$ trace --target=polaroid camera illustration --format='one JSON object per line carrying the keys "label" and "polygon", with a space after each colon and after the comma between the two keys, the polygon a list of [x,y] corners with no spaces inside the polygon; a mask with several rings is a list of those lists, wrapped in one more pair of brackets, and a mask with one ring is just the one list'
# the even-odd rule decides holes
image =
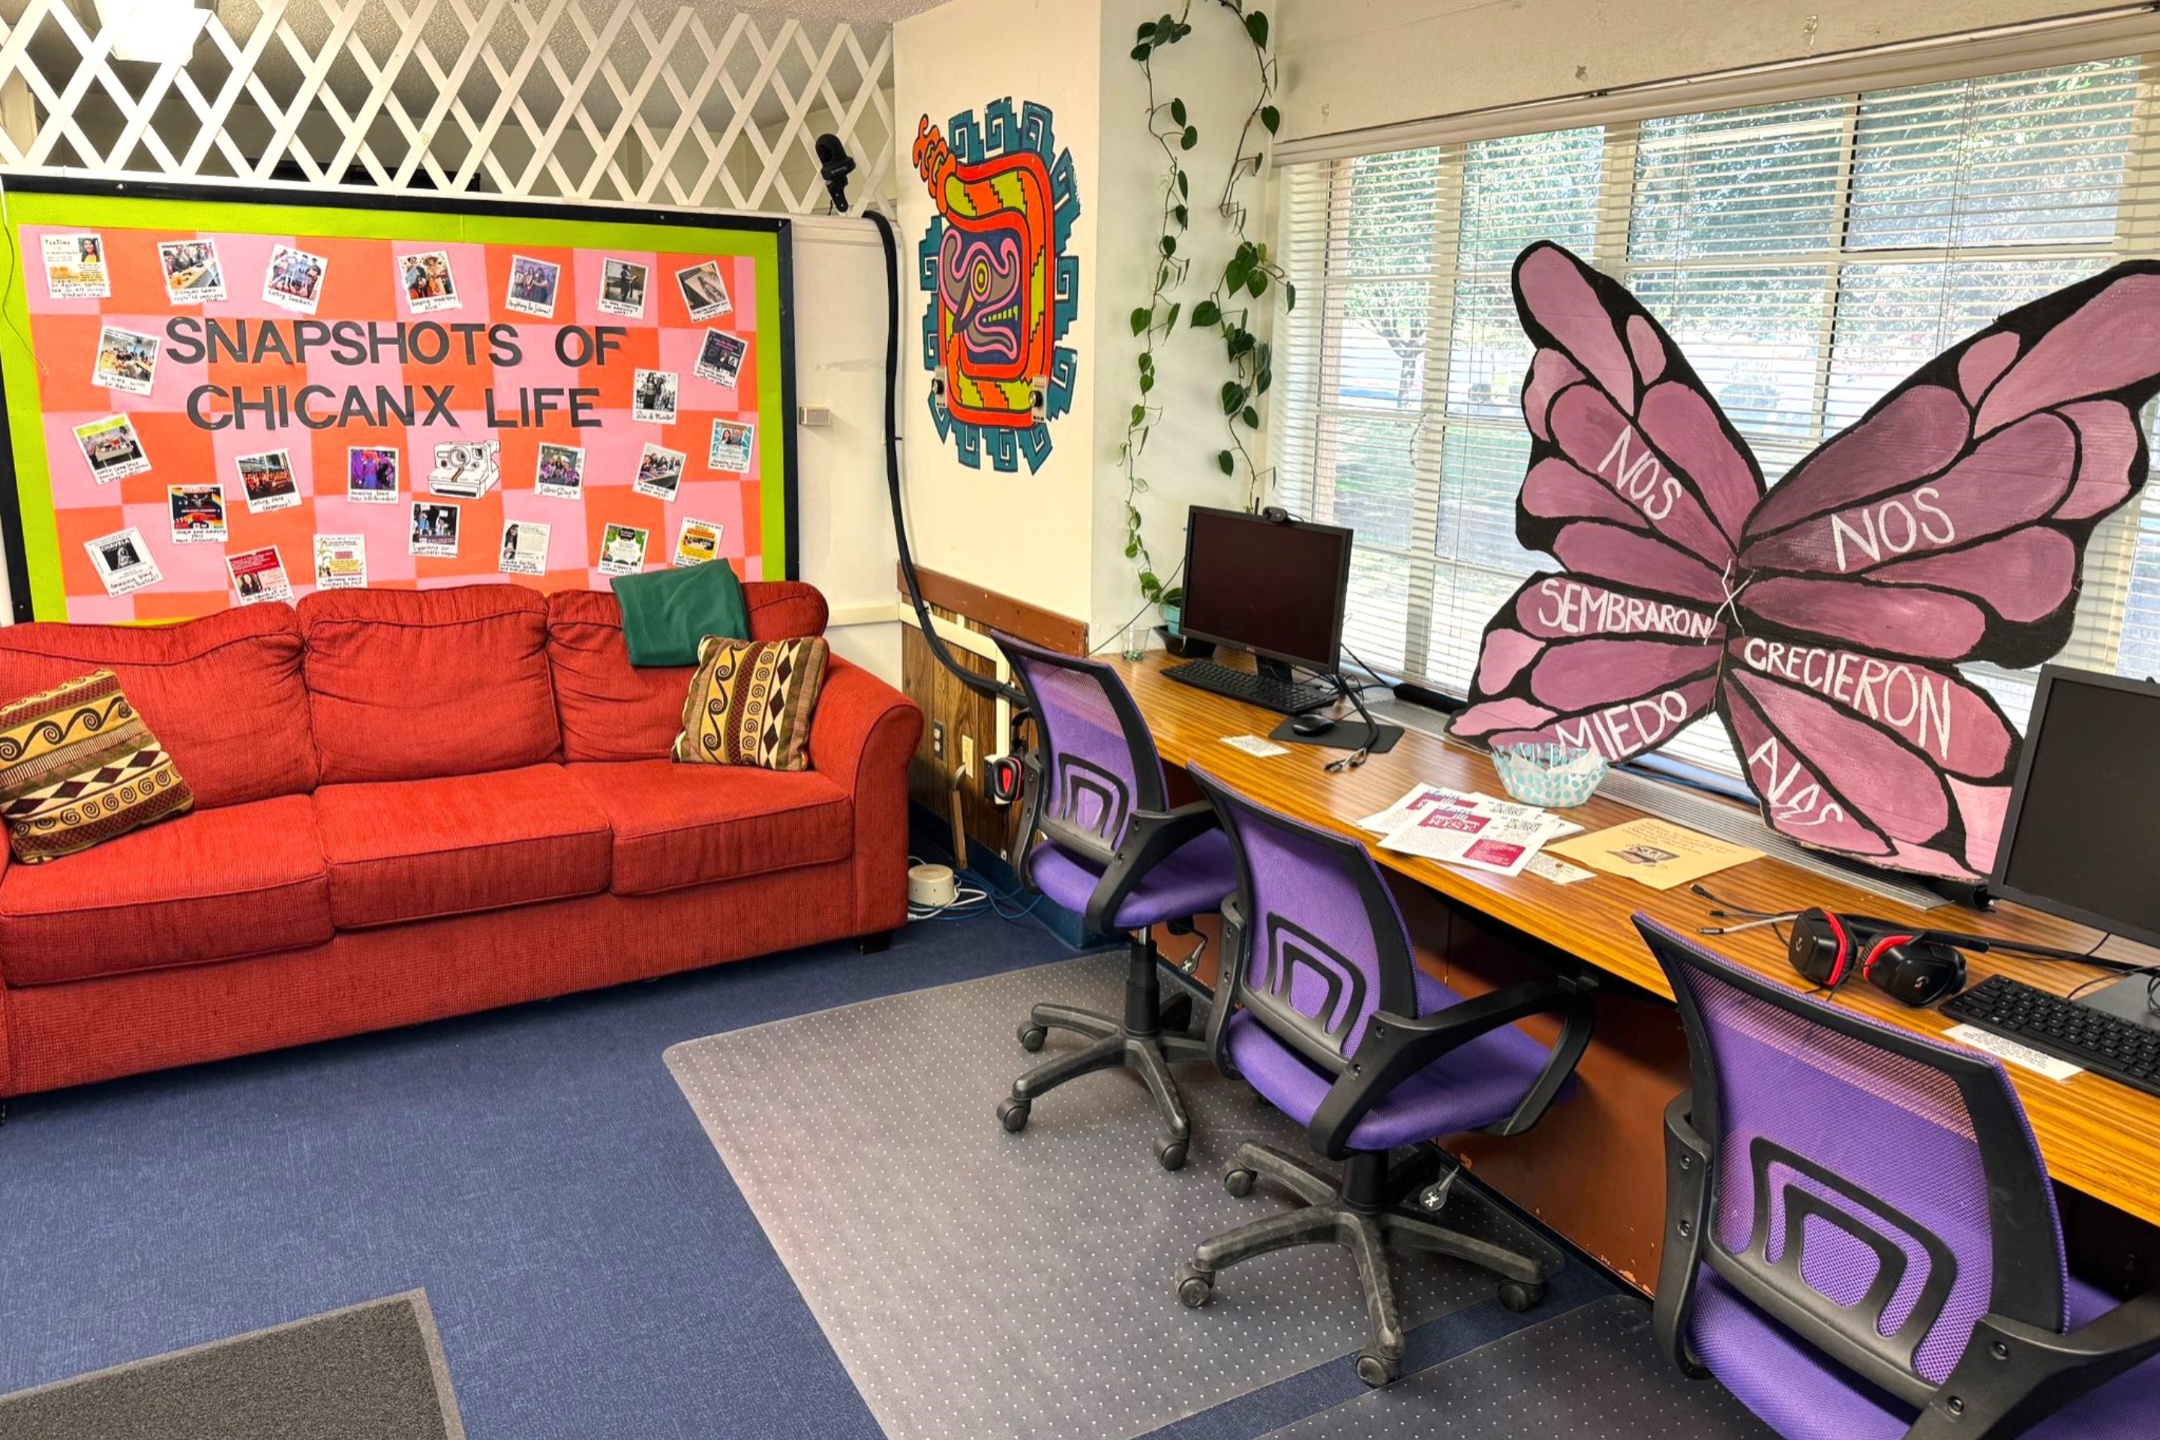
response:
{"label": "polaroid camera illustration", "polygon": [[429,489],[434,493],[472,499],[481,497],[498,481],[500,470],[500,441],[492,440],[440,443],[435,446],[435,467],[429,476]]}
{"label": "polaroid camera illustration", "polygon": [[1467,707],[1449,722],[1452,735],[1478,745],[1553,740],[1622,760],[1655,748],[1714,710],[1773,831],[1886,868],[1970,880],[1990,873],[2022,739],[1993,696],[1960,665],[2027,669],[2060,652],[2072,634],[2087,540],[2145,484],[2149,454],[2138,411],[2160,388],[2160,261],[2130,261],[2018,308],[1928,362],[1774,484],[1670,335],[1627,289],[1555,244],[1540,241],[1518,256],[1512,280],[1519,318],[1535,349],[1520,395],[1532,445],[1517,508],[1517,540],[1560,563],[1527,579],[1487,625]]}

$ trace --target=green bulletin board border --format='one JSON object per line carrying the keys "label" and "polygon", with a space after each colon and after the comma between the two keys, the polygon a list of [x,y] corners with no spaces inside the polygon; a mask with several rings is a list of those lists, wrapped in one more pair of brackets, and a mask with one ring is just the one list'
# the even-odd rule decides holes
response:
{"label": "green bulletin board border", "polygon": [[770,350],[761,346],[757,411],[761,435],[781,437],[780,485],[761,485],[761,544],[766,578],[797,578],[799,558],[791,223],[784,218],[396,194],[393,206],[360,208],[353,192],[173,184],[27,175],[0,178],[0,223],[11,262],[0,295],[0,504],[8,518],[3,548],[15,620],[65,619],[66,606],[35,362],[29,346],[28,284],[33,262],[21,241],[21,226],[42,224],[85,229],[195,230],[350,239],[397,239],[673,252],[758,259],[758,328],[777,327],[777,363],[765,363]]}

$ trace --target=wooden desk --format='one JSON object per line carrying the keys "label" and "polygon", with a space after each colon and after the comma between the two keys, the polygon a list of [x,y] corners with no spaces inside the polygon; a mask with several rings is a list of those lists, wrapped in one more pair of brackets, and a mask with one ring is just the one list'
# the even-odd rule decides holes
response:
{"label": "wooden desk", "polygon": [[[1664,893],[1606,874],[1564,888],[1529,874],[1510,878],[1446,866],[1380,849],[1354,822],[1385,807],[1419,782],[1504,796],[1489,759],[1477,751],[1413,730],[1359,769],[1331,775],[1322,766],[1343,752],[1305,745],[1264,760],[1219,743],[1224,736],[1268,733],[1281,716],[1162,678],[1167,658],[1158,652],[1140,662],[1119,662],[1167,764],[1198,764],[1226,783],[1276,808],[1337,832],[1360,836],[1380,865],[1467,911],[1577,958],[1667,1003],[1672,990],[1629,921],[1639,911],[1686,935],[1706,923],[1707,903],[1681,887]],[[2061,1083],[2009,1067],[2055,1180],[2151,1223],[2160,1221],[2160,1100],[2088,1072]],[[2096,932],[2007,904],[1989,915],[1958,909],[1925,913],[1769,857],[1710,876],[1704,883],[1734,904],[1768,912],[1814,905],[2081,950],[2098,940]],[[1998,972],[2061,994],[2104,973],[2094,967],[1980,954],[1969,958],[1974,980]],[[1703,942],[1761,973],[1801,989],[1776,938],[1766,928]],[[1856,984],[1840,992],[1838,1003],[1910,1030],[1937,1035],[1952,1023],[1933,1011],[1903,1007],[1870,987]],[[1597,797],[1568,816],[1593,831],[1639,817],[1633,808]],[[1639,1255],[1616,1267],[1647,1281]],[[1517,1139],[1477,1153],[1496,1158]],[[1666,1094],[1685,1083],[1683,1070]],[[1648,1143],[1649,1129],[1630,1143]]]}

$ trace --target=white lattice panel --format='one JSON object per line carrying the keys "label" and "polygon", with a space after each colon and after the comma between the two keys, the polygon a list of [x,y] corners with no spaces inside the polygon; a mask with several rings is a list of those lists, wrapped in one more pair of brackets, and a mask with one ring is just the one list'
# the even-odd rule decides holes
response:
{"label": "white lattice panel", "polygon": [[826,207],[813,149],[818,133],[838,133],[859,161],[855,194],[885,197],[894,185],[890,28],[668,0],[221,0],[186,62],[119,61],[91,0],[11,0],[0,8],[0,167],[185,179],[209,178],[667,206],[815,213]]}

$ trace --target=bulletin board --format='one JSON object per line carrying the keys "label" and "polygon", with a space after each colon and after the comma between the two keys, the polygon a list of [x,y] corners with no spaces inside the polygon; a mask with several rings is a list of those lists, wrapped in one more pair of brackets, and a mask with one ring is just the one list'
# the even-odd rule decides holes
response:
{"label": "bulletin board", "polygon": [[786,220],[396,197],[394,206],[355,208],[348,196],[22,178],[6,184],[0,222],[12,264],[0,302],[0,380],[6,394],[0,501],[10,509],[5,551],[16,618],[110,622],[171,620],[338,587],[408,588],[507,580],[545,590],[605,588],[611,575],[726,558],[746,580],[794,577],[796,494],[789,226]]}

